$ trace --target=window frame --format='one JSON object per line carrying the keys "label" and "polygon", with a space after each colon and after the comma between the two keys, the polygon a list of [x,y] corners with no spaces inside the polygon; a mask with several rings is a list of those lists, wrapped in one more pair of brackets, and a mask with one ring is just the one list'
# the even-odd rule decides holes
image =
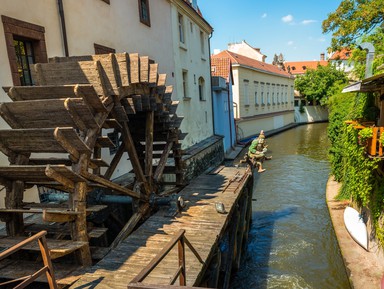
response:
{"label": "window frame", "polygon": [[178,17],[179,37],[179,42],[183,44],[185,44],[185,33],[184,16],[180,13],[178,13]]}
{"label": "window frame", "polygon": [[[36,63],[34,55],[33,46],[33,41],[23,38],[17,37],[19,36],[14,37],[14,44],[16,57],[18,65],[18,68],[20,83],[23,86],[32,86],[34,83],[32,76],[31,67],[34,63]],[[20,44],[22,44],[23,48],[23,52],[19,50]],[[19,43],[17,46],[15,42]],[[32,59],[32,61],[29,60]]]}
{"label": "window frame", "polygon": [[244,79],[243,82],[244,87],[243,88],[244,104],[244,106],[248,107],[250,105],[249,94],[249,80]]}
{"label": "window frame", "polygon": [[16,19],[3,15],[1,17],[3,24],[8,57],[12,76],[13,86],[20,86],[21,84],[18,68],[15,49],[14,44],[14,37],[18,38],[25,39],[32,42],[33,46],[35,63],[47,63],[48,60],[45,37],[45,28],[41,26]]}
{"label": "window frame", "polygon": [[[151,27],[150,15],[150,11],[149,0],[138,0],[139,16],[141,24],[142,23],[148,26],[149,27]],[[147,15],[147,19],[144,18],[144,16],[143,11],[144,11],[142,3],[145,2]]]}
{"label": "window frame", "polygon": [[188,70],[184,70],[183,68],[182,73],[182,77],[183,93],[183,99],[188,100],[191,98],[188,95]]}
{"label": "window frame", "polygon": [[201,101],[206,101],[205,92],[205,81],[203,77],[201,75],[198,79],[198,83],[199,99]]}

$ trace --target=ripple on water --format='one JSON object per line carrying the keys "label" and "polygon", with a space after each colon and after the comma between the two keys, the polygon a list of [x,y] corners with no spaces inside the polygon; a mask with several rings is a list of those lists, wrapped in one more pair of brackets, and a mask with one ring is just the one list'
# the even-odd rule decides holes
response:
{"label": "ripple on water", "polygon": [[252,204],[252,223],[249,236],[249,241],[244,263],[231,284],[231,288],[235,289],[306,288],[332,289],[337,288],[349,288],[349,283],[326,206],[325,197],[325,190],[329,172],[329,166],[327,156],[326,124],[317,125],[301,126],[268,139],[269,148],[273,155],[273,160],[263,163],[267,171],[262,174],[255,174],[253,198],[258,200]]}

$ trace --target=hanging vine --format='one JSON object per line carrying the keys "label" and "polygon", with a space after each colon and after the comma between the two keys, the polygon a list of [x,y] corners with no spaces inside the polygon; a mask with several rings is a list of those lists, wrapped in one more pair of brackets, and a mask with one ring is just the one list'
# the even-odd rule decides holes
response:
{"label": "hanging vine", "polygon": [[375,121],[377,116],[373,104],[374,97],[369,94],[337,94],[331,98],[329,103],[330,107],[330,112],[328,134],[331,144],[330,154],[331,172],[337,181],[341,182],[342,186],[337,199],[346,199],[354,201],[359,205],[370,209],[374,228],[376,236],[380,244],[384,247],[384,173],[381,169],[383,163],[380,158],[369,158],[366,153],[365,148],[366,142],[372,135],[372,128],[357,130],[352,126],[345,123],[346,120],[368,120]]}

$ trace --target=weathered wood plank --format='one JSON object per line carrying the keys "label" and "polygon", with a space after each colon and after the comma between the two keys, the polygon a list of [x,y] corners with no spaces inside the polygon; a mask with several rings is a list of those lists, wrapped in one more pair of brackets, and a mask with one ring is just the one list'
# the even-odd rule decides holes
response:
{"label": "weathered wood plank", "polygon": [[[72,97],[76,97],[74,91],[75,85],[49,85],[45,86],[17,86],[11,87],[8,93],[9,97],[14,101],[27,101],[34,100],[51,99],[55,99]],[[88,87],[91,85],[83,85]]]}
{"label": "weathered wood plank", "polygon": [[140,198],[140,193],[136,192],[118,185],[118,184],[112,182],[108,180],[88,172],[82,172],[82,176],[86,177],[85,178],[90,180],[101,184],[111,189],[128,195],[135,198]]}
{"label": "weathered wood plank", "polygon": [[[96,289],[101,289],[107,285],[114,289],[127,288],[123,280],[132,280],[154,257],[165,245],[180,228],[186,230],[186,236],[201,257],[207,263],[217,248],[218,238],[224,233],[225,229],[232,217],[240,193],[233,188],[241,188],[246,185],[248,178],[242,178],[246,173],[246,169],[234,170],[224,168],[215,175],[198,177],[193,184],[206,183],[200,187],[208,187],[213,183],[213,187],[201,190],[189,185],[178,194],[184,198],[187,205],[180,214],[171,217],[167,215],[167,210],[162,209],[152,216],[115,249],[95,266],[89,270],[90,274],[86,274],[75,284],[71,288],[76,288],[83,285],[88,284],[102,275],[104,279],[94,285]],[[153,283],[157,285],[166,284],[174,274],[178,266],[177,248],[173,248],[169,254],[145,280],[145,284]],[[188,248],[186,251],[186,273],[188,286],[194,286],[202,278],[204,267]],[[220,214],[216,212],[215,205],[218,201],[225,203],[228,214]],[[228,180],[232,180],[239,170],[239,177],[233,181],[234,187],[227,186]]]}
{"label": "weathered wood plank", "polygon": [[[5,179],[12,180],[22,180],[28,182],[42,182],[46,181],[47,182],[52,181],[52,179],[46,175],[46,170],[47,166],[39,166],[17,165],[10,166],[0,167],[0,176]],[[50,165],[49,168],[56,171],[61,175],[65,176],[65,178],[69,179],[74,182],[83,181],[85,179],[63,165]]]}

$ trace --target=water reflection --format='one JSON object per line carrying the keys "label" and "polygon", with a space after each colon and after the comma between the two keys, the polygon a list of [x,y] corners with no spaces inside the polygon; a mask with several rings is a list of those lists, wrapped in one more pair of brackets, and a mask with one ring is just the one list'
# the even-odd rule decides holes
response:
{"label": "water reflection", "polygon": [[234,278],[230,288],[350,288],[329,216],[325,201],[325,188],[329,172],[329,165],[327,161],[328,142],[326,134],[326,124],[313,124],[298,127],[268,139],[269,148],[273,155],[273,160],[264,163],[265,173],[255,175],[255,184],[253,196],[257,201],[253,203],[253,221],[250,233],[249,243],[244,262],[241,269]]}

